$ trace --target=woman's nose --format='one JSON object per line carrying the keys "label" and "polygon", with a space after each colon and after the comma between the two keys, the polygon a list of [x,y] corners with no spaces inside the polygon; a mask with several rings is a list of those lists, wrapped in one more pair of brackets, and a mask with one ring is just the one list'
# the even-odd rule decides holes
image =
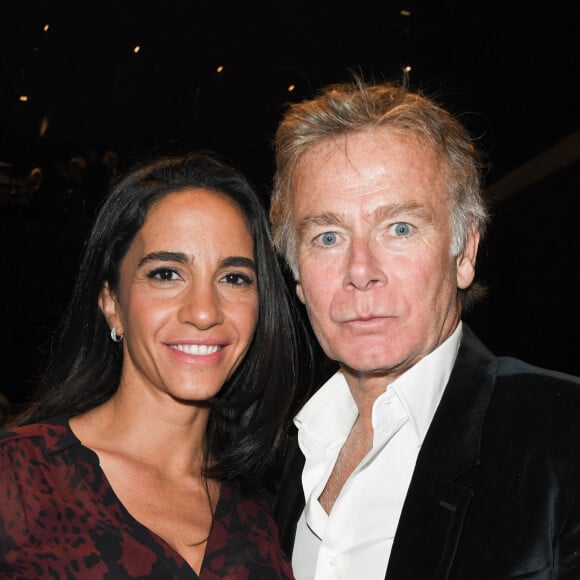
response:
{"label": "woman's nose", "polygon": [[179,318],[181,322],[192,324],[201,329],[209,328],[224,321],[219,293],[215,286],[208,284],[197,283],[191,285],[191,288],[183,294],[179,312]]}

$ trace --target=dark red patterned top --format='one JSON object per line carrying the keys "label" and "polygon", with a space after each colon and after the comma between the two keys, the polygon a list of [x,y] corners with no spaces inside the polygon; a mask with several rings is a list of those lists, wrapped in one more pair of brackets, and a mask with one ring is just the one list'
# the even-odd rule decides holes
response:
{"label": "dark red patterned top", "polygon": [[277,529],[271,516],[269,499],[265,496],[244,497],[235,484],[223,483],[199,577],[182,557],[164,541],[134,519],[116,497],[99,465],[97,455],[82,445],[69,428],[67,417],[61,417],[44,423],[0,432],[0,579],[137,579],[266,580],[293,579],[290,562],[280,548]]}

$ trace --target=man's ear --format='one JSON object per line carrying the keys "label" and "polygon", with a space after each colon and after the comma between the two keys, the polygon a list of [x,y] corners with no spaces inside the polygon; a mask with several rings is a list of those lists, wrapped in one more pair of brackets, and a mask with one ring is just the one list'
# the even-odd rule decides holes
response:
{"label": "man's ear", "polygon": [[98,304],[102,312],[105,317],[110,328],[115,328],[118,335],[125,334],[121,322],[117,299],[114,293],[110,289],[108,282],[104,282],[104,283],[99,294]]}
{"label": "man's ear", "polygon": [[466,289],[471,285],[475,277],[475,271],[476,261],[480,237],[480,233],[473,224],[469,229],[469,233],[463,251],[456,257],[457,285],[459,289]]}
{"label": "man's ear", "polygon": [[296,284],[296,293],[300,301],[304,304],[305,304],[305,301],[303,289],[301,284],[300,281],[297,281]]}

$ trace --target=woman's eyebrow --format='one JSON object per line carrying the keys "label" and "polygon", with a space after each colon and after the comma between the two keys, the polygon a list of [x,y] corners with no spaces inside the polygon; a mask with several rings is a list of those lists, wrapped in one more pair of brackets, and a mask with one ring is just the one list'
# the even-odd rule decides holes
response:
{"label": "woman's eyebrow", "polygon": [[[146,255],[140,260],[139,265],[140,266],[150,262],[160,261],[163,262],[175,262],[183,264],[194,262],[194,257],[181,252],[161,251],[153,252]],[[244,256],[230,256],[220,261],[220,267],[247,267],[256,270],[255,260]]]}
{"label": "woman's eyebrow", "polygon": [[187,263],[192,260],[187,254],[180,252],[160,251],[152,252],[142,257],[139,262],[139,266],[149,262],[158,261],[168,261],[182,263]]}
{"label": "woman's eyebrow", "polygon": [[250,268],[256,271],[256,266],[253,259],[242,256],[232,256],[224,259],[220,262],[220,267],[243,267]]}

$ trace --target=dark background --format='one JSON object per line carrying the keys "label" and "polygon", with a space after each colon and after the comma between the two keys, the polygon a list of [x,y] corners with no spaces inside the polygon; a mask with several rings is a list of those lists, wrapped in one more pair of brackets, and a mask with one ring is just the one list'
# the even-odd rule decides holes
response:
{"label": "dark background", "polygon": [[[213,2],[119,2],[3,2],[0,8],[0,162],[13,179],[25,179],[33,167],[60,168],[73,156],[101,155],[108,149],[118,152],[121,167],[151,154],[179,152],[193,147],[213,148],[227,155],[255,181],[267,202],[273,168],[271,142],[277,122],[287,103],[310,95],[324,84],[349,78],[351,69],[370,77],[401,79],[403,67],[410,64],[409,85],[432,96],[457,115],[470,130],[488,161],[486,179],[494,220],[481,251],[479,278],[489,286],[488,297],[465,317],[494,351],[524,358],[533,363],[580,374],[578,296],[580,292],[578,210],[580,140],[575,140],[553,154],[546,170],[530,179],[547,152],[580,131],[578,88],[580,53],[574,2],[367,1],[237,3]],[[4,194],[0,208],[0,315],[2,319],[0,389],[16,405],[25,400],[49,354],[48,339],[67,303],[90,212],[43,215],[15,195]],[[497,188],[519,170],[520,176],[511,187]]]}

